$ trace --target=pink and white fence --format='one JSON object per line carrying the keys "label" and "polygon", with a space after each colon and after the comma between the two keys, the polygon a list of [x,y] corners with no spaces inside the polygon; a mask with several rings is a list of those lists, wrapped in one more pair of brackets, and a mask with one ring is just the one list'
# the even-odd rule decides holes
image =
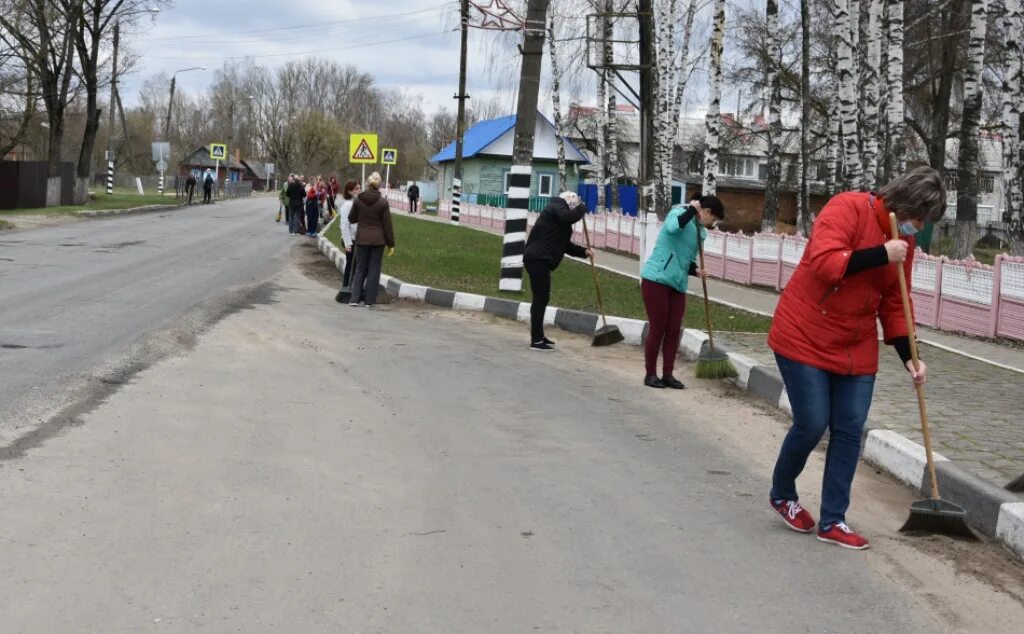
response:
{"label": "pink and white fence", "polygon": [[[915,256],[911,286],[917,322],[928,327],[986,337],[998,336],[1024,340],[1024,258],[999,255],[993,267],[973,261],[956,261],[930,256],[918,250]],[[705,267],[709,276],[745,285],[757,285],[781,290],[785,287],[802,258],[808,241],[801,236],[767,234],[743,235],[710,230],[704,243]],[[589,215],[587,219],[592,243],[599,248],[640,255],[642,225],[635,217],[610,213]],[[504,226],[505,209],[473,204],[463,204],[461,220],[464,224],[499,229]],[[408,207],[403,193],[392,192],[387,196],[392,205],[400,209]],[[450,203],[441,200],[438,212],[440,217],[450,218]],[[574,226],[574,239],[582,242],[582,224]],[[527,226],[532,227],[539,213],[530,212]],[[658,222],[654,235],[661,228]]]}

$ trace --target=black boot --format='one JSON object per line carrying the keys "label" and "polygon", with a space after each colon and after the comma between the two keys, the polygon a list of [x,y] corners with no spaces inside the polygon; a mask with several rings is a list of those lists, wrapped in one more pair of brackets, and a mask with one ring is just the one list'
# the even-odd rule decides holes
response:
{"label": "black boot", "polygon": [[647,375],[644,380],[644,385],[648,387],[655,388],[665,388],[665,384],[655,375]]}

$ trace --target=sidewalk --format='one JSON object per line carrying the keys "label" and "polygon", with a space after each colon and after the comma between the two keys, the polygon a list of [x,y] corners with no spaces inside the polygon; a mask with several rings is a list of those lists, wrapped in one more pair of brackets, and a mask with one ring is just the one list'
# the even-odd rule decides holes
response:
{"label": "sidewalk", "polygon": [[[976,475],[1001,487],[1024,473],[1024,425],[1020,424],[1019,392],[1024,383],[1024,351],[969,338],[921,328],[921,354],[929,368],[928,400],[935,450]],[[895,353],[883,345],[871,417],[874,426],[894,431],[918,443],[922,442],[916,403],[906,372]],[[715,301],[765,315],[773,315],[779,296],[776,292],[746,287],[708,278],[709,295]],[[774,357],[766,342],[766,334],[720,334],[720,338],[729,350],[743,354],[770,368],[775,368]],[[598,266],[633,277],[638,277],[639,265],[636,259],[597,249],[594,256]],[[701,295],[699,282],[693,278],[690,287],[690,295]],[[500,230],[476,226],[468,227],[500,235]],[[445,222],[435,216],[417,215],[422,219]],[[393,213],[408,214],[394,208]]]}

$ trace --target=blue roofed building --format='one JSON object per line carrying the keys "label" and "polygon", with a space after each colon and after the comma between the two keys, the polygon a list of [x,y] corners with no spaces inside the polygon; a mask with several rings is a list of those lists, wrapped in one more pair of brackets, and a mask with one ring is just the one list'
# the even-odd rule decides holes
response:
{"label": "blue roofed building", "polygon": [[[516,115],[479,122],[465,132],[463,150],[463,198],[468,202],[505,206],[507,201],[508,177],[511,168],[514,131]],[[539,112],[536,124],[531,192],[531,208],[539,208],[546,204],[548,198],[566,190],[576,191],[580,178],[579,166],[589,162],[584,154],[565,137],[566,183],[559,183],[557,155],[557,135],[554,125]],[[449,198],[454,173],[455,143],[451,142],[431,159],[438,171],[438,186],[443,198]]]}

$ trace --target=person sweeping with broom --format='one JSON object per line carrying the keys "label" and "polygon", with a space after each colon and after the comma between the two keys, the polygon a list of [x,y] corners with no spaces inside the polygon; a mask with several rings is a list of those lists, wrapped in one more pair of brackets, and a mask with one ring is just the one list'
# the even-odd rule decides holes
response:
{"label": "person sweeping with broom", "polygon": [[[684,384],[673,376],[674,366],[680,343],[689,275],[705,275],[697,266],[700,244],[706,236],[706,230],[725,218],[724,205],[716,196],[694,196],[689,205],[674,207],[666,217],[652,253],[642,271],[641,291],[649,323],[649,329],[645,345],[645,371],[644,386],[655,388],[684,389]],[[662,377],[658,377],[656,371],[659,351],[662,355]]]}
{"label": "person sweeping with broom", "polygon": [[529,235],[523,255],[524,267],[529,275],[532,293],[531,314],[531,350],[545,352],[553,350],[555,344],[544,335],[544,316],[550,299],[551,283],[551,273],[558,267],[566,253],[578,258],[593,257],[593,251],[571,242],[574,224],[580,221],[588,211],[575,192],[564,192],[557,197],[551,199],[538,218]]}
{"label": "person sweeping with broom", "polygon": [[[916,233],[929,221],[938,221],[946,207],[946,194],[942,179],[936,170],[922,166],[892,181],[877,193],[853,192],[838,194],[827,203],[813,224],[813,235],[797,268],[779,300],[768,339],[787,390],[794,421],[782,444],[773,475],[769,504],[791,530],[808,533],[814,531],[815,519],[800,505],[795,482],[827,428],[831,432],[826,455],[817,539],[851,549],[866,549],[870,543],[845,523],[852,482],[859,459],[862,432],[870,407],[878,366],[877,320],[881,321],[885,343],[892,345],[918,387],[924,384],[928,371],[922,361],[916,369],[911,358],[910,332],[905,321],[897,267],[902,266],[909,278]],[[892,211],[898,220],[898,235],[893,235],[889,215]]]}

